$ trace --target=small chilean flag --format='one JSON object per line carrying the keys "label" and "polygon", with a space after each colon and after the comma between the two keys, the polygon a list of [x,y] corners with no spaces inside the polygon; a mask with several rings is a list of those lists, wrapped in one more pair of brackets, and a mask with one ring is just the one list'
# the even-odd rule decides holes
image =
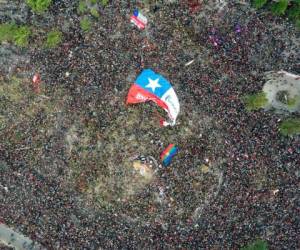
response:
{"label": "small chilean flag", "polygon": [[164,126],[171,125],[171,126],[175,125],[176,119],[178,115],[180,108],[179,102],[176,94],[173,88],[169,82],[162,76],[156,73],[150,69],[145,69],[137,78],[134,83],[129,90],[127,98],[127,104],[133,104],[151,101],[155,102],[159,106],[165,110],[168,114],[170,120],[169,122],[165,121],[161,122]]}
{"label": "small chilean flag", "polygon": [[160,157],[164,165],[167,166],[170,164],[171,160],[177,152],[178,151],[177,147],[173,144],[170,144],[162,153]]}
{"label": "small chilean flag", "polygon": [[144,29],[147,24],[148,21],[146,17],[143,15],[136,9],[133,14],[130,18],[131,22],[135,24],[139,29]]}

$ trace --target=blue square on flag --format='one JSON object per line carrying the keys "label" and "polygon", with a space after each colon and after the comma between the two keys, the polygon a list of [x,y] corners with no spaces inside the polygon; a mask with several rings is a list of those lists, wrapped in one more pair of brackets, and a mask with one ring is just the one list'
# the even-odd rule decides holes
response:
{"label": "blue square on flag", "polygon": [[171,88],[172,88],[171,84],[162,76],[156,73],[150,69],[145,69],[147,70],[143,70],[136,80],[136,84],[137,84],[144,89],[152,93],[160,98]]}

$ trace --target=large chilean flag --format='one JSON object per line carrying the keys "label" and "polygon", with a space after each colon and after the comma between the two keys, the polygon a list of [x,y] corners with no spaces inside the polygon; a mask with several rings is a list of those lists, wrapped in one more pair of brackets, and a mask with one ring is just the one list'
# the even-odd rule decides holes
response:
{"label": "large chilean flag", "polygon": [[176,119],[178,115],[180,108],[179,102],[176,94],[173,88],[169,82],[161,75],[156,73],[150,69],[145,69],[137,78],[135,82],[129,90],[127,98],[127,104],[141,103],[148,101],[152,101],[161,107],[167,112],[170,119],[170,122],[163,121],[163,126],[171,125],[175,125]]}

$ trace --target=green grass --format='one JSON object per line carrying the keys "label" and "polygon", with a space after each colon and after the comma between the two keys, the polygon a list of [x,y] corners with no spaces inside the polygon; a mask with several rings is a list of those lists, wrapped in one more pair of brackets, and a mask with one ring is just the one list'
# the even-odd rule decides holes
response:
{"label": "green grass", "polygon": [[278,2],[272,3],[271,8],[271,12],[275,15],[284,15],[288,7],[289,1],[290,0],[279,0]]}
{"label": "green grass", "polygon": [[254,241],[255,242],[249,244],[246,246],[241,248],[241,250],[266,250],[268,249],[267,242],[262,240],[258,240]]}
{"label": "green grass", "polygon": [[22,26],[17,26],[16,24],[12,23],[3,23],[5,24],[0,24],[0,42],[6,41],[8,42],[12,42],[16,45],[20,47],[26,47],[28,44],[28,40],[31,34],[31,30],[30,27],[24,25]]}
{"label": "green grass", "polygon": [[91,22],[88,17],[84,17],[80,22],[80,26],[83,31],[86,32],[90,31],[91,29]]}
{"label": "green grass", "polygon": [[98,10],[95,8],[91,8],[90,12],[92,16],[98,19],[100,16]]}
{"label": "green grass", "polygon": [[267,2],[267,0],[252,0],[252,5],[257,9],[259,9],[263,7]]}
{"label": "green grass", "polygon": [[291,118],[282,122],[279,127],[279,130],[282,135],[288,136],[300,134],[300,118]]}
{"label": "green grass", "polygon": [[78,14],[83,14],[87,11],[87,7],[85,1],[79,1],[79,4],[77,10]]}
{"label": "green grass", "polygon": [[91,5],[92,4],[95,4],[99,1],[97,0],[90,0]]}
{"label": "green grass", "polygon": [[251,95],[247,95],[244,97],[243,98],[245,104],[248,111],[257,110],[261,108],[265,107],[268,102],[268,101],[264,92],[258,92],[258,93]]}
{"label": "green grass", "polygon": [[290,107],[294,107],[298,101],[300,99],[298,98],[300,97],[296,96],[292,98],[288,98],[287,101],[287,105]]}
{"label": "green grass", "polygon": [[13,23],[3,23],[5,24],[0,24],[0,42],[7,41],[13,41],[14,35],[15,31],[16,33],[17,26]]}
{"label": "green grass", "polygon": [[52,2],[52,0],[26,0],[27,5],[35,12],[39,14],[41,14],[47,10],[51,4]]}
{"label": "green grass", "polygon": [[54,48],[56,47],[61,43],[62,39],[62,32],[61,32],[57,30],[52,30],[54,31],[50,31],[47,35],[47,39],[45,43],[45,47],[48,48]]}

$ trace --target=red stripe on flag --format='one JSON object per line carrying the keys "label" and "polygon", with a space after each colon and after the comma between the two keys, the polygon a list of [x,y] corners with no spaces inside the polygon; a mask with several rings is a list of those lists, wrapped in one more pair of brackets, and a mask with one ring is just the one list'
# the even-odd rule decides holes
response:
{"label": "red stripe on flag", "polygon": [[138,28],[143,29],[145,28],[145,23],[144,23],[139,19],[135,16],[131,16],[131,18],[130,18],[132,22],[138,26]]}
{"label": "red stripe on flag", "polygon": [[126,104],[131,104],[140,103],[144,102],[151,101],[155,102],[157,105],[166,110],[168,110],[167,104],[153,94],[147,91],[138,85],[137,84],[133,84],[129,90],[127,98]]}
{"label": "red stripe on flag", "polygon": [[169,152],[174,145],[175,144],[170,144],[161,154],[160,158],[161,158],[162,161],[164,157],[168,152]]}

